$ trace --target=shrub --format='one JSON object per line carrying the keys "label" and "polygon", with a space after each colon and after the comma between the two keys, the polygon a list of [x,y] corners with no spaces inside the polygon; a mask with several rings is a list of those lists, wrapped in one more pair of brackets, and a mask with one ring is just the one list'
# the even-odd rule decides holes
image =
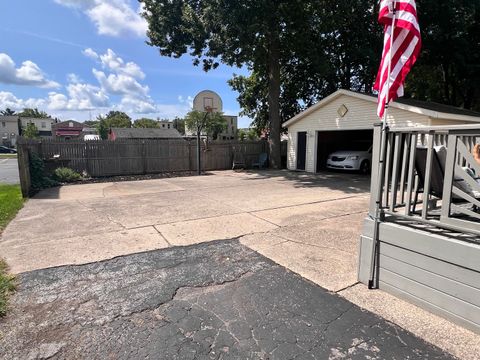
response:
{"label": "shrub", "polygon": [[30,167],[31,187],[33,191],[36,191],[57,185],[57,182],[53,180],[45,174],[44,166],[44,162],[38,155],[34,153],[30,153]]}
{"label": "shrub", "polygon": [[54,173],[54,177],[57,181],[62,182],[73,182],[77,181],[81,179],[81,175],[77,172],[72,169],[65,167],[60,167],[55,169]]}

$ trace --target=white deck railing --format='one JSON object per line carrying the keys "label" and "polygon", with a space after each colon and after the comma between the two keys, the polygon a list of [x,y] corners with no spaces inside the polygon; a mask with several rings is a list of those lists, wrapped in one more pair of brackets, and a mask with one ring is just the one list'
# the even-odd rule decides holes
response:
{"label": "white deck railing", "polygon": [[381,196],[380,207],[382,214],[392,221],[420,223],[462,233],[480,235],[480,164],[476,162],[471,152],[473,147],[480,139],[480,126],[463,125],[465,126],[447,126],[408,128],[391,128],[386,131],[386,145],[385,166],[381,181],[379,181],[380,171],[381,126],[375,126],[372,166],[372,184],[370,214],[375,215],[377,185],[381,185]]}

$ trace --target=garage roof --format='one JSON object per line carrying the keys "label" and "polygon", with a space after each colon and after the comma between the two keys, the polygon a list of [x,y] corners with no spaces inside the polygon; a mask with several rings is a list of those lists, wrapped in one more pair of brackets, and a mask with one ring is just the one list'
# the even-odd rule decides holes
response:
{"label": "garage roof", "polygon": [[[396,108],[427,116],[431,118],[438,119],[468,121],[480,123],[480,113],[455,107],[432,102],[428,102],[411,99],[401,98],[390,104],[390,107]],[[287,127],[300,120],[306,116],[319,109],[342,95],[353,97],[367,101],[376,103],[378,97],[357,92],[341,89],[330,95],[284,123],[283,126]]]}

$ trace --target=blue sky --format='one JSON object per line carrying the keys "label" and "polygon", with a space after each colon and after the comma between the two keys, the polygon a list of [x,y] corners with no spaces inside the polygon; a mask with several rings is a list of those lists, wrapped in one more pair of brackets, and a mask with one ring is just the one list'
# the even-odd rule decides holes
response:
{"label": "blue sky", "polygon": [[[184,115],[190,109],[192,99],[200,90],[208,89],[216,91],[223,99],[225,113],[236,116],[240,110],[236,98],[238,94],[231,90],[226,82],[234,73],[244,74],[246,70],[229,68],[225,66],[207,73],[192,65],[191,58],[187,56],[177,59],[161,57],[156,49],[146,45],[145,22],[138,16],[139,2],[130,0],[16,0],[0,2],[0,13],[2,17],[0,28],[0,109],[7,107],[18,109],[25,107],[37,107],[60,119],[88,120],[113,109],[127,112],[132,118],[147,117],[171,118]],[[239,120],[239,127],[247,127],[251,120],[244,118]]]}

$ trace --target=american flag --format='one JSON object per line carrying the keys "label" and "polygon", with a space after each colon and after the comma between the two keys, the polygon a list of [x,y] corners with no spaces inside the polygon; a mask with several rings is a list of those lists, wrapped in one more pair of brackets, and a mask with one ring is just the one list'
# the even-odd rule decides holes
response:
{"label": "american flag", "polygon": [[[421,37],[416,8],[415,0],[405,0],[401,1],[387,0],[380,0],[379,23],[384,25],[384,45],[382,58],[376,81],[374,87],[379,93],[377,113],[380,118],[384,116],[385,105],[399,97],[403,96],[403,85],[407,75],[416,61],[421,49]],[[392,37],[392,28],[393,30],[393,40]]]}

